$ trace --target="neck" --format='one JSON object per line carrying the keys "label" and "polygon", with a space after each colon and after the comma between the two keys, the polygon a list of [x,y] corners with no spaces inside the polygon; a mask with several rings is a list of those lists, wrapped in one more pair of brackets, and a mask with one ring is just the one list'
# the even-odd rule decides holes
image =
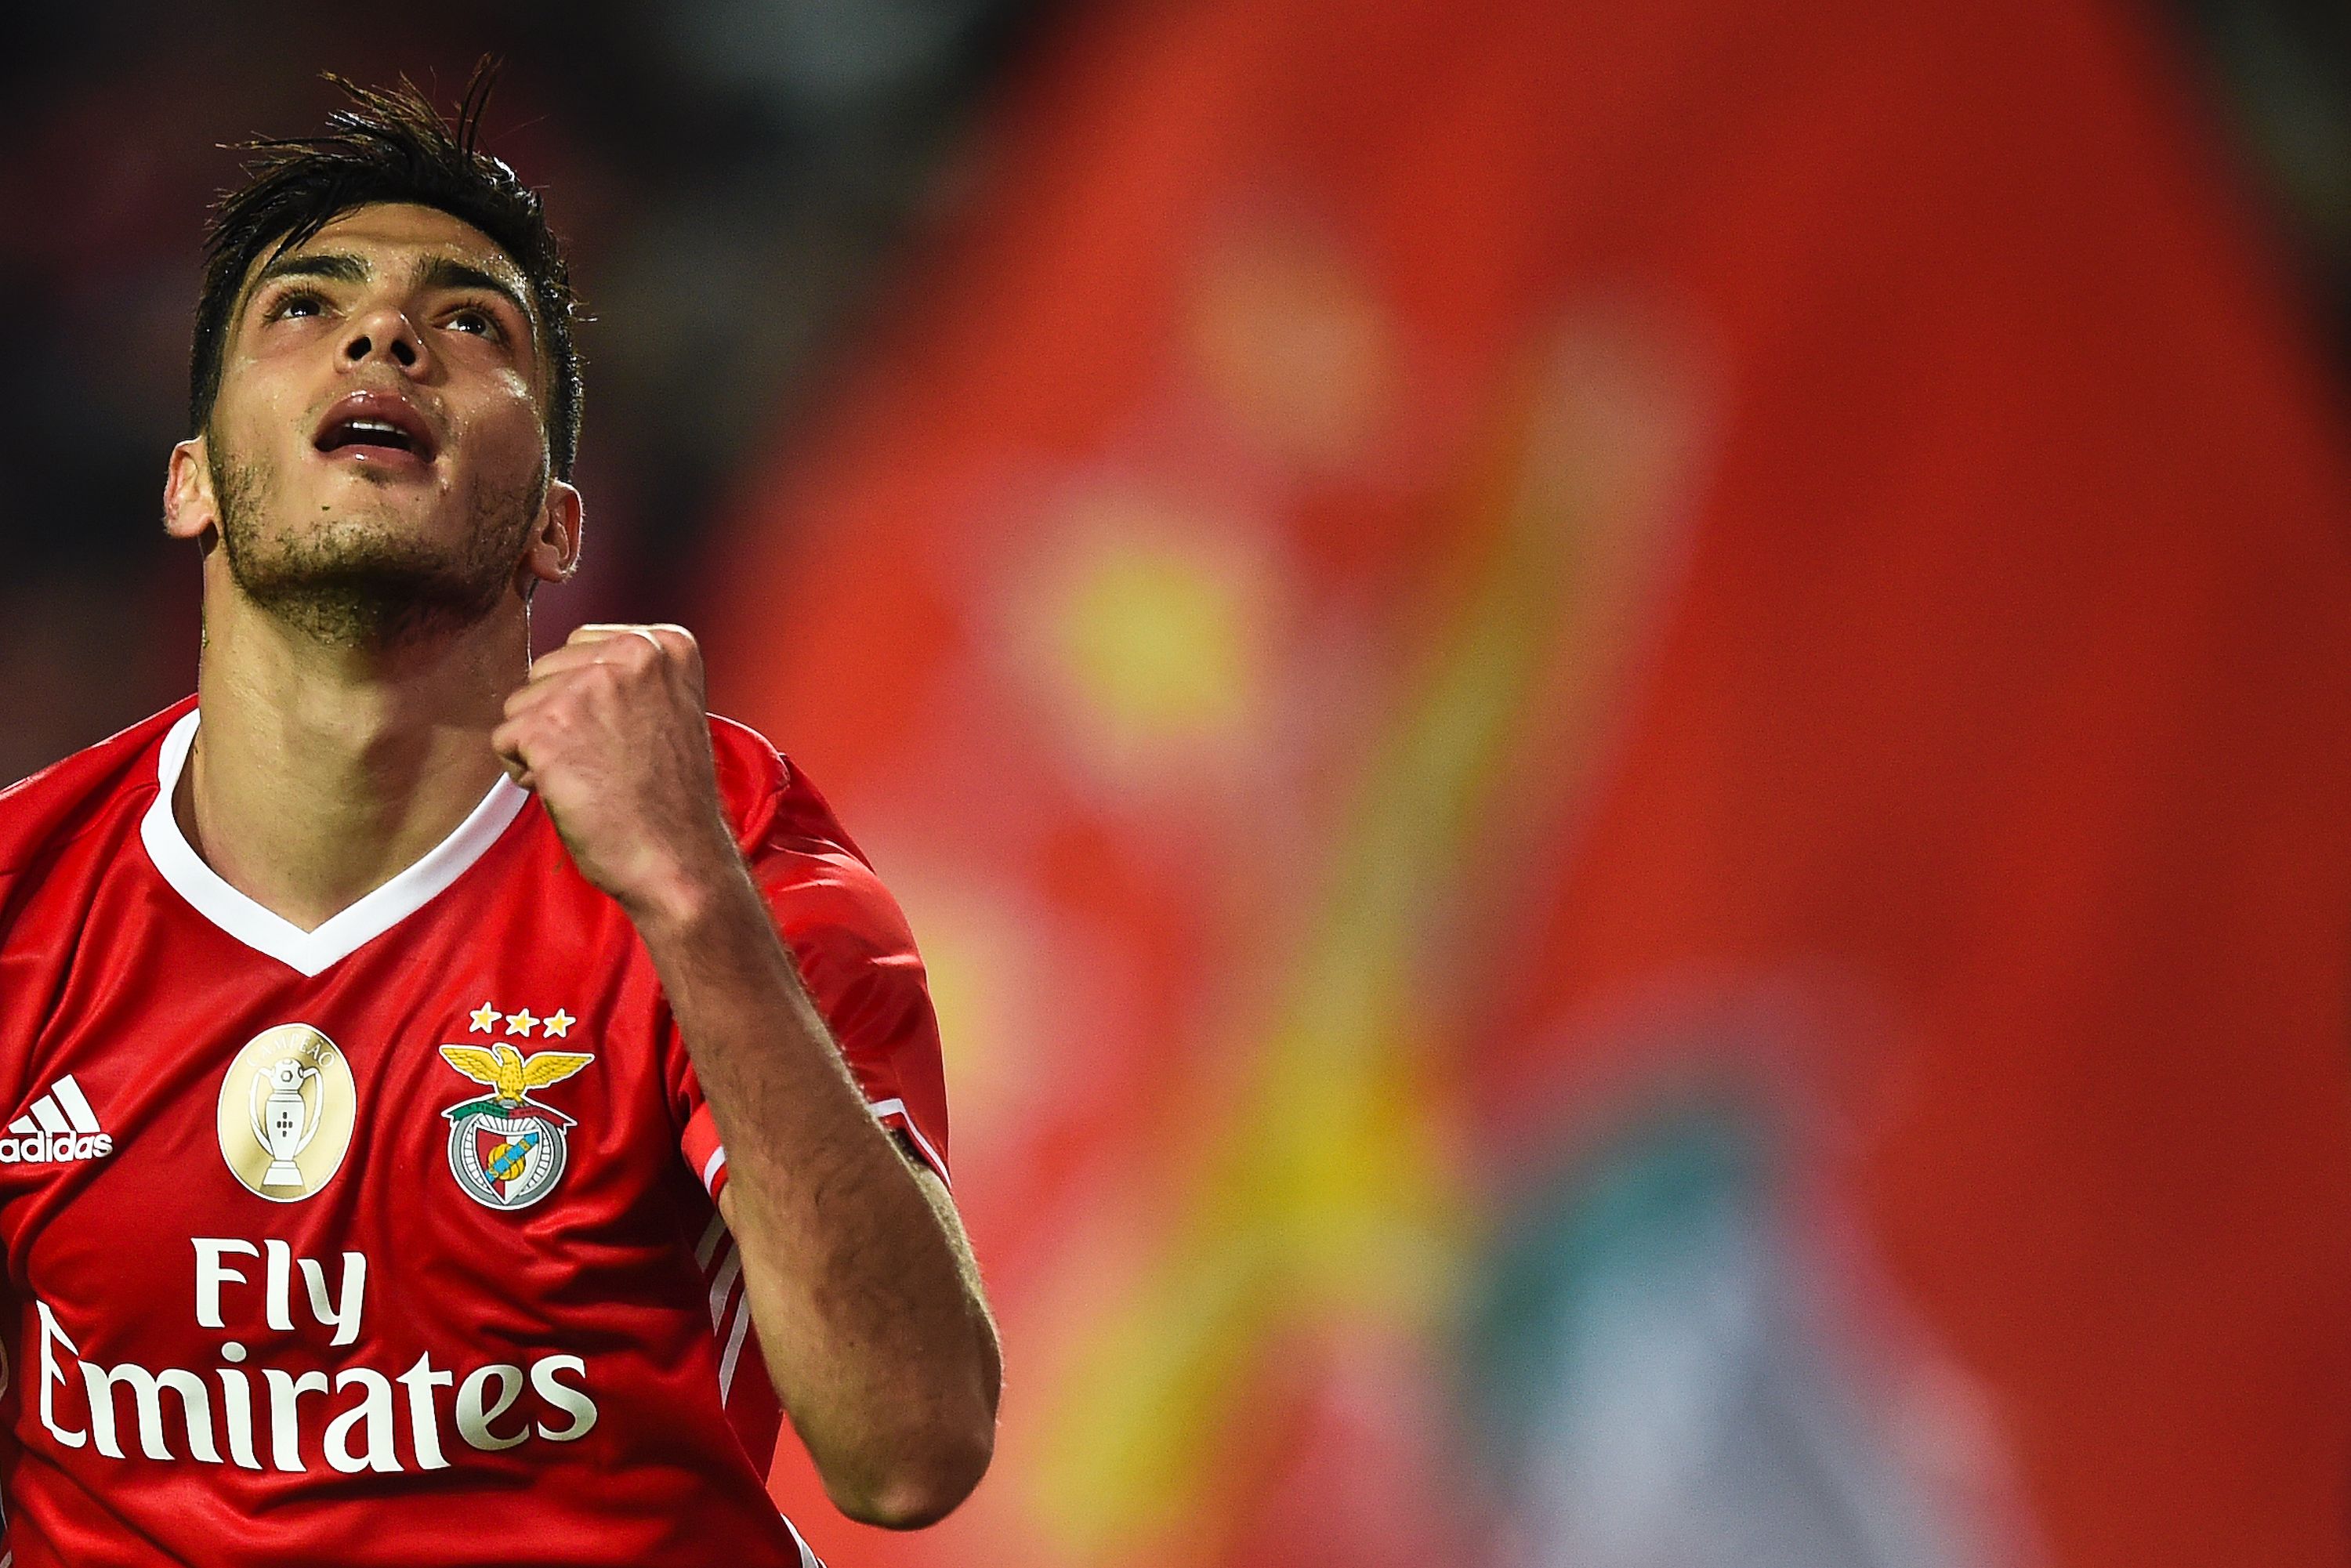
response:
{"label": "neck", "polygon": [[528,675],[528,622],[519,601],[509,601],[477,624],[382,650],[330,646],[283,623],[234,592],[206,595],[206,643],[199,676],[200,729],[172,807],[190,845],[229,884],[304,931],[313,929],[421,858],[466,818],[503,771],[488,741],[507,697]]}

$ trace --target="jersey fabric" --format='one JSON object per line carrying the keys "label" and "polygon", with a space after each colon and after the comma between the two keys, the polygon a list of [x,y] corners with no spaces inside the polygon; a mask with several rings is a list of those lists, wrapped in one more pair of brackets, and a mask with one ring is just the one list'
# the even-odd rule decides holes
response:
{"label": "jersey fabric", "polygon": [[[737,1255],[715,1208],[726,1160],[646,950],[619,906],[579,875],[536,798],[502,779],[447,840],[395,879],[307,934],[227,886],[186,843],[171,802],[199,725],[190,700],[0,794],[0,1246],[5,1249],[5,1393],[0,1393],[0,1495],[7,1512],[5,1568],[184,1563],[786,1565],[815,1562],[764,1490],[780,1416],[750,1327]],[[751,730],[711,722],[722,801],[784,939],[871,1107],[945,1177],[948,1132],[937,1034],[921,965],[899,909],[810,783]]]}

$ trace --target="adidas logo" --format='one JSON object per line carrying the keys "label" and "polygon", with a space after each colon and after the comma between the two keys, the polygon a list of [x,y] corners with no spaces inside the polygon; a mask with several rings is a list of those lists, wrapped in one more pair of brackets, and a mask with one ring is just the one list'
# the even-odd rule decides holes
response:
{"label": "adidas logo", "polygon": [[101,1129],[98,1118],[73,1076],[69,1074],[56,1081],[50,1091],[35,1101],[28,1113],[11,1122],[0,1140],[0,1165],[83,1161],[105,1156],[112,1152],[113,1139]]}

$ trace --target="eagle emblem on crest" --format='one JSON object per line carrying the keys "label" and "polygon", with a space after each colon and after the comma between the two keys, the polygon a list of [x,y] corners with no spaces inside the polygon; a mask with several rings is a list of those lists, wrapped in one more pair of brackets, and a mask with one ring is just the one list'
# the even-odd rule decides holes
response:
{"label": "eagle emblem on crest", "polygon": [[569,1078],[593,1062],[593,1053],[549,1051],[526,1055],[502,1040],[491,1045],[444,1044],[438,1048],[450,1067],[492,1092],[449,1107],[441,1113],[450,1122],[449,1159],[454,1176],[467,1194],[488,1207],[506,1209],[525,1208],[547,1195],[562,1173],[569,1156],[565,1132],[577,1119],[533,1097],[532,1093]]}

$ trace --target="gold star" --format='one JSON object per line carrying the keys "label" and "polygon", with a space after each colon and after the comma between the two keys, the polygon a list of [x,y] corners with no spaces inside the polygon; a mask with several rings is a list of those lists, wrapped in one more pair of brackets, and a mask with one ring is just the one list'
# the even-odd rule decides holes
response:
{"label": "gold star", "polygon": [[505,1022],[507,1031],[509,1035],[519,1034],[527,1038],[530,1036],[538,1020],[525,1009],[507,1016]]}
{"label": "gold star", "polygon": [[470,1015],[471,1032],[488,1032],[492,1030],[499,1015],[494,1004],[486,1001]]}
{"label": "gold star", "polygon": [[561,1009],[541,1020],[549,1037],[566,1037],[570,1026],[577,1020]]}

